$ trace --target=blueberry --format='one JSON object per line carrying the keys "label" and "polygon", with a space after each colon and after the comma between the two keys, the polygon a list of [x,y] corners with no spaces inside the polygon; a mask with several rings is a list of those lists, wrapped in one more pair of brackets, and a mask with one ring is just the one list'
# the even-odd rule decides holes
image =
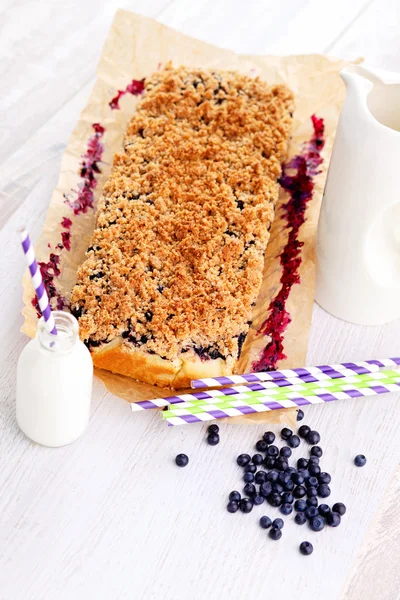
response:
{"label": "blueberry", "polygon": [[305,511],[305,515],[307,519],[311,519],[315,517],[319,514],[318,512],[318,508],[313,506],[309,506]]}
{"label": "blueberry", "polygon": [[253,473],[254,474],[257,470],[257,466],[252,463],[250,463],[246,465],[244,469],[245,472]]}
{"label": "blueberry", "polygon": [[297,461],[297,468],[300,469],[306,469],[308,466],[308,460],[304,458],[299,458]]}
{"label": "blueberry", "polygon": [[294,502],[294,498],[293,494],[289,492],[286,492],[282,494],[282,502],[291,504]]}
{"label": "blueberry", "polygon": [[241,498],[241,494],[237,491],[235,490],[236,491],[232,491],[229,495],[229,501],[239,502]]}
{"label": "blueberry", "polygon": [[300,485],[304,483],[304,477],[299,473],[297,472],[292,474],[292,480],[295,484]]}
{"label": "blueberry", "polygon": [[272,485],[272,492],[282,494],[284,490],[283,486],[278,482],[273,482]]}
{"label": "blueberry", "polygon": [[321,504],[318,508],[319,514],[324,517],[326,517],[331,511],[330,507],[326,504]]}
{"label": "blueberry", "polygon": [[261,505],[264,501],[264,497],[261,495],[260,494],[256,494],[253,499],[254,506],[255,505]]}
{"label": "blueberry", "polygon": [[284,458],[280,457],[276,459],[275,464],[275,468],[281,471],[285,471],[288,467],[288,462]]}
{"label": "blueberry", "polygon": [[256,495],[256,489],[255,485],[251,483],[247,483],[244,487],[243,490],[246,495],[250,497],[252,497]]}
{"label": "blueberry", "polygon": [[259,440],[258,442],[257,440],[256,446],[255,446],[258,452],[266,452],[268,445],[266,441],[264,440]]}
{"label": "blueberry", "polygon": [[325,472],[321,472],[318,476],[318,481],[321,483],[325,484],[329,484],[331,481],[331,476],[329,473]]}
{"label": "blueberry", "polygon": [[271,506],[278,507],[279,507],[282,502],[281,497],[282,496],[278,493],[271,493],[267,498],[267,500]]}
{"label": "blueberry", "polygon": [[267,480],[270,481],[277,481],[279,478],[279,472],[275,470],[272,470],[267,473]]}
{"label": "blueberry", "polygon": [[263,456],[260,454],[254,454],[252,458],[252,463],[256,465],[256,466],[260,466],[262,464],[263,460]]}
{"label": "blueberry", "polygon": [[220,443],[220,437],[218,433],[210,433],[207,438],[207,440],[208,444],[214,446]]}
{"label": "blueberry", "polygon": [[330,497],[331,491],[329,485],[325,484],[320,484],[318,487],[317,492],[318,490],[318,496],[322,498],[327,498],[329,495]]}
{"label": "blueberry", "polygon": [[265,460],[264,458],[264,463],[263,463],[266,468],[270,469],[274,468],[275,464],[275,458],[274,458],[270,456],[266,456]]}
{"label": "blueberry", "polygon": [[325,526],[325,520],[322,516],[318,515],[319,516],[316,516],[310,520],[310,526],[312,530],[318,532],[323,530]]}
{"label": "blueberry", "polygon": [[306,425],[301,425],[298,431],[299,436],[304,439],[306,438],[311,429],[310,427]]}
{"label": "blueberry", "polygon": [[318,485],[318,480],[316,477],[312,476],[313,477],[309,477],[306,483],[306,486],[307,488],[312,487],[317,487]]}
{"label": "blueberry", "polygon": [[318,457],[314,456],[310,456],[309,461],[309,465],[313,464],[315,465],[319,465],[320,459]]}
{"label": "blueberry", "polygon": [[278,529],[282,529],[284,525],[284,521],[280,518],[276,518],[272,523],[272,526]]}
{"label": "blueberry", "polygon": [[290,479],[290,474],[287,473],[282,471],[282,472],[279,473],[279,476],[278,481],[283,485],[285,485]]}
{"label": "blueberry", "polygon": [[272,486],[271,482],[267,481],[260,485],[259,492],[263,497],[267,498],[272,492]]}
{"label": "blueberry", "polygon": [[244,467],[249,463],[251,459],[250,455],[246,454],[242,454],[237,457],[237,464],[242,467]]}
{"label": "blueberry", "polygon": [[310,476],[309,471],[306,469],[300,469],[299,468],[298,473],[303,476],[306,481]]}
{"label": "blueberry", "polygon": [[240,509],[242,512],[247,513],[251,512],[253,508],[253,502],[248,498],[242,498],[239,504]]}
{"label": "blueberry", "polygon": [[291,480],[290,480],[285,484],[284,485],[284,489],[287,491],[292,492],[294,489],[295,485],[293,481]]}
{"label": "blueberry", "polygon": [[312,554],[313,550],[313,547],[311,543],[307,541],[305,541],[301,543],[299,548],[302,555],[308,555]]}
{"label": "blueberry", "polygon": [[297,469],[293,467],[288,467],[288,469],[286,469],[286,473],[290,474],[290,476],[291,476],[296,473],[297,473]]}
{"label": "blueberry", "polygon": [[359,455],[357,455],[354,460],[354,464],[358,467],[362,467],[366,464],[367,460],[365,456],[361,454]]}
{"label": "blueberry", "polygon": [[309,487],[307,490],[307,497],[309,498],[317,496],[318,492],[316,487]]}
{"label": "blueberry", "polygon": [[300,485],[296,487],[295,487],[293,491],[293,494],[296,499],[301,498],[305,496],[306,494],[306,490],[304,486]]}
{"label": "blueberry", "polygon": [[282,456],[284,458],[289,458],[292,454],[292,453],[291,449],[287,446],[283,446],[280,450],[280,456]]}
{"label": "blueberry", "polygon": [[343,516],[346,512],[346,506],[342,503],[338,502],[340,503],[335,503],[332,507],[332,511],[337,513],[341,516]]}
{"label": "blueberry", "polygon": [[287,440],[293,435],[293,431],[288,428],[283,428],[281,431],[281,438],[285,440]]}
{"label": "blueberry", "polygon": [[319,458],[322,457],[323,453],[322,449],[318,446],[313,446],[310,451],[310,454]]}
{"label": "blueberry", "polygon": [[341,517],[339,513],[335,512],[330,512],[326,517],[327,522],[329,526],[336,527],[339,525],[340,525],[341,519]]}
{"label": "blueberry", "polygon": [[280,506],[280,510],[282,514],[287,515],[291,514],[293,510],[293,506],[289,503],[284,503]]}
{"label": "blueberry", "polygon": [[208,433],[219,433],[219,426],[216,424],[212,424],[207,428]]}
{"label": "blueberry", "polygon": [[301,409],[299,409],[297,413],[297,419],[295,420],[299,421],[303,420],[304,416],[304,411]]}
{"label": "blueberry", "polygon": [[298,435],[293,435],[289,438],[288,443],[291,448],[297,448],[300,444],[300,439]]}
{"label": "blueberry", "polygon": [[306,502],[307,506],[312,507],[317,507],[318,505],[318,500],[316,496],[312,496],[314,497],[307,498]]}
{"label": "blueberry", "polygon": [[309,464],[308,470],[309,470],[310,475],[315,476],[320,474],[321,473],[321,469],[319,465],[312,463],[313,464]]}
{"label": "blueberry", "polygon": [[273,527],[272,527],[269,532],[269,537],[274,540],[279,540],[282,536],[282,532],[280,529]]}
{"label": "blueberry", "polygon": [[303,512],[306,510],[307,506],[307,504],[305,500],[303,500],[299,499],[298,501],[297,499],[294,505],[295,510],[299,512]]}
{"label": "blueberry", "polygon": [[270,445],[267,449],[267,455],[271,457],[275,458],[278,456],[279,452],[278,447],[274,445]]}
{"label": "blueberry", "polygon": [[228,512],[233,513],[237,512],[239,508],[239,503],[236,501],[230,501],[227,506],[227,508]]}
{"label": "blueberry", "polygon": [[307,520],[306,516],[305,516],[304,512],[299,512],[297,513],[296,514],[294,520],[298,525],[303,525]]}
{"label": "blueberry", "polygon": [[310,430],[307,435],[306,440],[310,445],[315,445],[319,443],[321,438],[320,439],[320,434],[316,431],[314,430]]}
{"label": "blueberry", "polygon": [[253,473],[245,472],[243,476],[243,479],[245,483],[253,483],[255,479],[254,475]]}
{"label": "blueberry", "polygon": [[264,483],[265,482],[267,478],[267,474],[266,472],[261,470],[262,471],[258,471],[255,475],[255,483],[260,484]]}
{"label": "blueberry", "polygon": [[185,454],[178,454],[175,459],[175,461],[176,465],[180,467],[184,467],[188,465],[189,460],[188,456]]}
{"label": "blueberry", "polygon": [[260,526],[264,529],[269,529],[267,528],[271,527],[272,523],[271,519],[267,516],[262,516],[259,521]]}
{"label": "blueberry", "polygon": [[268,445],[273,444],[273,443],[275,440],[275,435],[273,432],[269,431],[263,434],[263,438],[267,443]]}

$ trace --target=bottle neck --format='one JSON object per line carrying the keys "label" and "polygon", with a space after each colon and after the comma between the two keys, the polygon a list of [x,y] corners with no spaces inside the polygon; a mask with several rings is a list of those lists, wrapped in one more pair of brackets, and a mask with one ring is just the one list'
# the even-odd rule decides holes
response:
{"label": "bottle neck", "polygon": [[57,331],[57,336],[47,332],[44,326],[44,321],[43,317],[39,320],[37,334],[37,338],[41,347],[48,352],[57,353],[63,353],[68,352],[74,347],[78,340],[79,328],[77,320],[72,314],[61,311],[53,311],[53,314]]}

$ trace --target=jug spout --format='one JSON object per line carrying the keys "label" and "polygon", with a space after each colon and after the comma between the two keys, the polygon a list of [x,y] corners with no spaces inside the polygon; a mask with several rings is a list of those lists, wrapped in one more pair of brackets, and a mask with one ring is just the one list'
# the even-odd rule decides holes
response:
{"label": "jug spout", "polygon": [[360,98],[366,98],[373,88],[374,86],[374,76],[373,72],[358,65],[353,65],[344,69],[339,73],[346,86],[348,94],[352,92],[356,94]]}

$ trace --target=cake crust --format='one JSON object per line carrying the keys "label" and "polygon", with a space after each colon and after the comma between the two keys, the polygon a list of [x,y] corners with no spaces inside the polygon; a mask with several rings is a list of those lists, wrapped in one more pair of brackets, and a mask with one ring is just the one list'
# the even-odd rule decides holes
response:
{"label": "cake crust", "polygon": [[168,66],[147,79],[144,95],[126,131],[123,153],[115,154],[112,172],[99,201],[96,227],[85,261],[78,271],[76,284],[71,297],[72,310],[79,320],[81,336],[90,348],[96,366],[162,386],[185,387],[192,378],[232,373],[248,330],[252,308],[261,286],[264,257],[279,190],[278,180],[286,153],[292,118],[293,100],[290,90],[282,85],[269,86],[263,82],[233,72],[209,71]]}

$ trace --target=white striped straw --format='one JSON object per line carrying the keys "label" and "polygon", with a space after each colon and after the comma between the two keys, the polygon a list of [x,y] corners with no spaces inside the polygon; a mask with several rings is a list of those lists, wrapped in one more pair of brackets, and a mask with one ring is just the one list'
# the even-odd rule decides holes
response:
{"label": "white striped straw", "polygon": [[243,384],[268,381],[273,381],[297,377],[315,376],[321,373],[328,374],[332,379],[337,373],[341,373],[344,370],[350,370],[357,374],[364,374],[377,372],[382,368],[400,366],[400,357],[395,357],[354,362],[349,362],[333,365],[323,365],[304,368],[289,369],[278,371],[274,371],[225,376],[213,378],[207,378],[194,380],[190,383],[192,388],[205,388],[236,384]]}
{"label": "white striped straw", "polygon": [[45,289],[41,274],[40,269],[36,260],[34,250],[27,232],[25,228],[20,231],[22,246],[27,262],[38,301],[41,313],[44,320],[44,326],[47,331],[53,335],[57,335],[57,330],[55,324],[53,313],[52,313],[47,293]]}

